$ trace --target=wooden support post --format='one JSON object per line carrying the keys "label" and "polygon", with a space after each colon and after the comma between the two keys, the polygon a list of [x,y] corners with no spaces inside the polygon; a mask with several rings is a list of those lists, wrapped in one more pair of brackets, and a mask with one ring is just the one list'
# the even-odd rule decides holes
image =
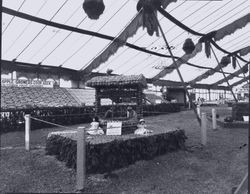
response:
{"label": "wooden support post", "polygon": [[207,143],[207,124],[206,119],[207,121],[206,114],[207,113],[202,113],[201,116],[201,144],[205,146]]}
{"label": "wooden support post", "polygon": [[200,106],[198,103],[197,108],[197,113],[200,119],[201,115]]}
{"label": "wooden support post", "polygon": [[211,101],[211,93],[210,89],[208,89],[208,93],[209,101]]}
{"label": "wooden support post", "polygon": [[81,191],[83,190],[85,185],[86,171],[85,165],[86,157],[85,140],[85,132],[84,128],[86,127],[78,127],[77,136],[77,164],[76,169],[77,167],[77,173],[76,177],[77,181],[76,189],[79,191]]}
{"label": "wooden support post", "polygon": [[98,116],[99,115],[101,111],[100,110],[101,105],[100,92],[100,88],[96,88],[95,97],[95,116]]}
{"label": "wooden support post", "polygon": [[164,33],[158,20],[157,16],[154,14],[156,20],[159,27],[161,33],[166,45],[169,52],[171,56],[172,60],[175,65],[175,67],[179,76],[180,79],[183,85],[185,91],[187,95],[189,100],[192,104],[193,110],[195,114],[199,124],[201,125],[201,121],[199,116],[198,116],[196,108],[193,105],[192,99],[189,93],[186,85],[184,81],[178,66],[175,60],[174,56],[168,43]]}
{"label": "wooden support post", "polygon": [[29,151],[30,149],[30,129],[31,123],[30,114],[26,114],[28,115],[25,115],[25,149]]}
{"label": "wooden support post", "polygon": [[[241,70],[242,68],[238,60],[237,59],[236,57],[236,61],[238,65],[240,68]],[[246,76],[244,72],[242,72],[244,77],[245,79],[246,77]],[[249,80],[247,80],[247,83],[249,83]],[[249,65],[249,62],[248,63]]]}
{"label": "wooden support post", "polygon": [[217,129],[217,125],[216,114],[216,109],[213,108],[212,111],[212,126],[213,130],[216,130]]}

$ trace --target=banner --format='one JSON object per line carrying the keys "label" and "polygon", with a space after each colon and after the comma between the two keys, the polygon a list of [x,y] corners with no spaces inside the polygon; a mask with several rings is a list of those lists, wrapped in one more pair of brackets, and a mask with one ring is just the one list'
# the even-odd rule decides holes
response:
{"label": "banner", "polygon": [[1,78],[1,86],[8,86],[25,87],[50,87],[52,88],[54,84],[54,81],[38,80],[31,80],[17,79],[13,79]]}

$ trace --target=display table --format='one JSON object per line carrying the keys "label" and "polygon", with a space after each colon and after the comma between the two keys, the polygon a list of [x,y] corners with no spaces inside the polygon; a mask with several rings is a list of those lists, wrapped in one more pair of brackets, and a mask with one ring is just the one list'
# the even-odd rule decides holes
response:
{"label": "display table", "polygon": [[[162,154],[184,148],[184,145],[186,138],[184,130],[176,129],[168,129],[164,128],[153,132],[153,133],[146,135],[136,135],[132,134],[116,136],[99,135],[93,136],[87,136],[86,143],[86,165],[87,173],[104,173],[127,166],[141,160],[147,160]],[[76,168],[76,164],[77,134],[74,130],[71,134],[57,132],[49,135],[46,144],[46,153],[50,155],[55,155],[58,160],[66,162],[67,167]]]}

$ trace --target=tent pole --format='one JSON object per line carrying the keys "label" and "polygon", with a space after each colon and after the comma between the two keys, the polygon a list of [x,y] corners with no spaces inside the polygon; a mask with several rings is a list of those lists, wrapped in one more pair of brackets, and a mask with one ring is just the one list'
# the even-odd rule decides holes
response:
{"label": "tent pole", "polygon": [[[240,68],[241,70],[242,68],[238,60],[237,59],[236,57],[236,61],[238,65]],[[246,78],[246,76],[244,72],[242,71],[244,78]],[[249,83],[249,81],[246,82]]]}
{"label": "tent pole", "polygon": [[225,74],[217,57],[214,51],[213,47],[212,46],[211,49],[215,58],[217,62],[224,77],[231,92],[236,103],[237,102],[238,102],[236,97],[234,93],[233,92],[232,87],[231,87],[227,78],[225,75]]}
{"label": "tent pole", "polygon": [[154,17],[155,17],[161,33],[166,45],[169,52],[171,56],[172,60],[175,65],[177,72],[182,83],[184,87],[184,89],[186,93],[191,104],[191,108],[192,107],[198,121],[199,125],[201,125],[201,120],[194,105],[192,101],[192,99],[187,89],[187,87],[184,81],[180,71],[174,57],[172,52],[170,48],[164,33],[158,20],[158,19],[154,13]]}

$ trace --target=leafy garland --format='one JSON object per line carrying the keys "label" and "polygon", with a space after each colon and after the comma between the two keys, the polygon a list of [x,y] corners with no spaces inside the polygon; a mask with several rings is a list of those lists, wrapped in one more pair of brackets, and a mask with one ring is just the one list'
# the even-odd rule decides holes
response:
{"label": "leafy garland", "polygon": [[244,48],[239,50],[238,53],[239,51],[240,56],[244,56],[250,53],[250,46],[248,46]]}
{"label": "leafy garland", "polygon": [[216,33],[213,40],[218,41],[229,35],[234,33],[237,29],[240,29],[246,26],[250,21],[250,13],[246,15],[241,18],[240,18],[229,24],[216,31]]}

